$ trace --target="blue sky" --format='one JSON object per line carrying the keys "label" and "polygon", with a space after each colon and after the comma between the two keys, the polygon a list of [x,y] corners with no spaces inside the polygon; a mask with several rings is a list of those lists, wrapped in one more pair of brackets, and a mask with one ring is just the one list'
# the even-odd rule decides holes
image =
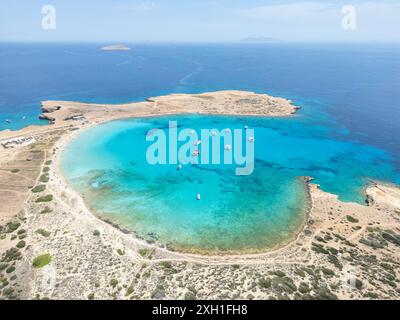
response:
{"label": "blue sky", "polygon": [[[126,0],[20,0],[1,0],[0,19],[0,41],[88,41],[111,42],[158,41],[195,41],[206,42],[235,41],[249,37],[266,37],[284,41],[325,41],[332,42],[343,41],[400,42],[400,0],[356,0],[352,1],[306,0],[295,1],[283,0],[153,0],[146,1]],[[352,5],[356,8],[357,26],[356,30],[343,30],[341,23],[343,17],[342,8],[346,5]],[[56,30],[44,30],[41,25],[43,16],[41,10],[43,5],[53,5],[56,11]]]}

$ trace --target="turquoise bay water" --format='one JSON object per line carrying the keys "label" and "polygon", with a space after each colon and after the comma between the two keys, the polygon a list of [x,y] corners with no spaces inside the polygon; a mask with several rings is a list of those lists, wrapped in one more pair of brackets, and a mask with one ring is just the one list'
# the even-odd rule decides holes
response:
{"label": "turquoise bay water", "polygon": [[[98,49],[107,44],[85,43],[36,44],[32,43],[0,43],[0,129],[18,129],[30,124],[46,124],[37,118],[42,100],[69,100],[102,103],[121,103],[142,100],[150,96],[174,93],[195,93],[227,89],[248,90],[289,98],[304,108],[297,117],[290,119],[244,119],[221,117],[191,117],[178,119],[182,127],[243,127],[244,123],[256,129],[256,164],[254,174],[248,177],[233,176],[234,167],[187,166],[178,174],[175,167],[150,167],[144,163],[145,133],[149,128],[167,126],[168,118],[112,122],[86,132],[67,149],[63,163],[64,172],[76,189],[84,194],[88,203],[101,215],[137,232],[141,237],[189,250],[223,250],[258,249],[273,246],[299,230],[307,201],[303,185],[297,176],[312,175],[324,190],[338,194],[342,200],[364,202],[362,192],[369,178],[399,183],[400,161],[400,45],[390,44],[130,44],[132,50],[121,52],[105,52]],[[196,193],[201,193],[202,201],[193,201]]]}
{"label": "turquoise bay water", "polygon": [[[186,251],[256,251],[274,247],[292,238],[301,228],[308,206],[307,190],[300,176],[313,176],[324,190],[337,194],[345,201],[364,202],[363,189],[368,182],[368,178],[384,180],[390,182],[400,182],[400,177],[393,168],[391,156],[384,151],[370,146],[347,141],[347,132],[315,124],[315,118],[309,117],[306,112],[291,118],[248,118],[201,116],[187,116],[124,120],[107,123],[84,132],[66,148],[62,162],[62,170],[73,187],[84,195],[86,201],[99,215],[135,232],[141,238]],[[255,130],[255,170],[251,176],[238,176],[234,174],[235,165],[186,165],[178,172],[176,165],[149,165],[146,161],[146,148],[151,144],[145,140],[148,130],[167,128],[169,120],[178,120],[178,129],[189,128],[200,133],[200,129],[242,128],[247,125]],[[196,201],[196,193],[201,193],[201,201]]]}

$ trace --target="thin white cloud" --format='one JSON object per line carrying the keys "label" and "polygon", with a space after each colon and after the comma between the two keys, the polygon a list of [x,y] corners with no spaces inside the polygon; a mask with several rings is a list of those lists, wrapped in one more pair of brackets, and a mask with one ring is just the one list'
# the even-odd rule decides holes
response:
{"label": "thin white cloud", "polygon": [[142,2],[140,3],[129,5],[120,5],[115,8],[118,10],[123,11],[142,12],[150,11],[158,7],[157,6],[154,2]]}
{"label": "thin white cloud", "polygon": [[260,20],[277,21],[289,19],[300,20],[309,18],[311,16],[317,16],[323,14],[325,15],[331,11],[335,9],[335,5],[327,3],[313,2],[304,2],[300,3],[295,3],[281,4],[260,6],[242,9],[238,11],[239,15],[249,19]]}
{"label": "thin white cloud", "polygon": [[308,1],[293,3],[269,5],[245,8],[238,11],[238,14],[242,17],[254,20],[277,21],[291,19],[295,21],[299,21],[311,19],[323,20],[339,16],[342,14],[342,7],[347,4],[353,5],[355,7],[358,14],[366,17],[373,22],[374,20],[384,16],[388,18],[395,18],[400,21],[400,3],[391,1],[380,1],[374,0],[368,1],[365,0],[361,1],[354,1],[347,3],[343,2],[340,4],[332,2],[312,1]]}
{"label": "thin white cloud", "polygon": [[[393,40],[400,41],[400,35],[398,31],[400,29],[400,1],[380,0],[345,1],[339,3],[331,1],[318,1],[304,0],[303,2],[267,5],[243,8],[237,11],[238,16],[248,24],[273,31],[277,34],[283,37],[289,37],[295,34],[303,37],[331,39],[347,39],[349,35],[362,40]],[[343,16],[342,7],[347,4],[355,6],[357,21],[357,28],[352,32],[344,32],[341,23]]]}

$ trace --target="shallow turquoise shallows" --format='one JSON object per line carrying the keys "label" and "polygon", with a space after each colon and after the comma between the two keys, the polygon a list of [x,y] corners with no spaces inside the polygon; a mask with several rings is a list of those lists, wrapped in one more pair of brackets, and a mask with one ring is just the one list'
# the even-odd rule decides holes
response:
{"label": "shallow turquoise shallows", "polygon": [[[83,195],[88,205],[100,216],[136,233],[140,237],[164,246],[190,252],[227,252],[246,251],[253,252],[274,248],[294,238],[302,226],[309,207],[308,193],[301,176],[313,176],[323,190],[337,194],[342,200],[363,203],[363,190],[369,178],[392,182],[399,182],[399,176],[393,167],[390,155],[376,148],[347,141],[347,131],[316,124],[305,112],[295,117],[274,119],[203,116],[187,116],[124,120],[107,123],[85,131],[66,148],[62,161],[62,171],[71,185]],[[189,128],[199,132],[201,128],[211,129],[242,128],[246,125],[255,130],[255,170],[251,176],[235,176],[235,165],[185,165],[178,171],[176,165],[149,165],[146,160],[146,150],[150,143],[145,140],[148,131],[155,128],[167,128],[170,120],[178,120],[178,129]],[[201,194],[201,201],[196,200],[196,194]]]}

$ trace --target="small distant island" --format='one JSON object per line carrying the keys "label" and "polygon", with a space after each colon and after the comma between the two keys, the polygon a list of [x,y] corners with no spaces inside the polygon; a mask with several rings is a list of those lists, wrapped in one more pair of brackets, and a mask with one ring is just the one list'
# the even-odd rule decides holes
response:
{"label": "small distant island", "polygon": [[115,45],[110,45],[102,47],[100,50],[105,51],[124,51],[130,50],[132,49],[123,44],[113,44]]}

